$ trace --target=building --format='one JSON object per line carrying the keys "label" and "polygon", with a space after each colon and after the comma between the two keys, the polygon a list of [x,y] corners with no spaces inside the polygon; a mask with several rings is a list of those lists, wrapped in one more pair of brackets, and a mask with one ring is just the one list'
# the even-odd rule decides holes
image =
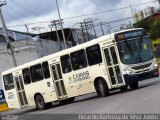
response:
{"label": "building", "polygon": [[136,13],[135,14],[135,21],[137,22],[147,18],[153,15],[157,12],[155,8],[153,7],[149,7]]}
{"label": "building", "polygon": [[[20,65],[34,60],[54,53],[60,51],[60,47],[58,42],[54,41],[46,40],[48,41],[44,40],[40,39],[41,40],[32,41],[34,40],[23,40],[19,41],[11,42],[11,45],[14,46],[14,54],[16,59],[17,65]],[[6,43],[1,43],[0,46],[0,74],[1,72],[14,67],[13,62],[11,58],[11,53],[7,50],[6,45]],[[2,88],[1,79],[0,77],[0,89]],[[64,48],[64,46],[61,47]]]}
{"label": "building", "polygon": [[[150,14],[147,15],[147,16],[144,16],[144,13],[141,11],[141,14],[140,17],[137,19],[136,20],[137,20],[136,23],[134,24],[135,27],[137,25],[137,23],[145,23],[146,24],[148,23],[149,20],[151,20],[151,19],[160,20],[160,12],[155,10],[155,9],[153,9],[153,7],[151,7],[149,11],[150,11]],[[151,11],[153,11],[151,12]]]}
{"label": "building", "polygon": [[[9,38],[11,42],[17,41],[24,40],[32,39],[32,37],[34,34],[22,32],[11,30],[7,29],[9,30],[7,30]],[[5,37],[4,37],[2,28],[0,28],[0,43],[4,43],[5,41]]]}
{"label": "building", "polygon": [[152,17],[158,20],[160,20],[160,12],[158,12],[154,14],[153,13]]}
{"label": "building", "polygon": [[[69,47],[84,43],[85,42],[89,41],[96,38],[97,37],[93,35],[83,31],[79,29],[67,28],[65,28],[64,31],[65,37]],[[50,40],[54,41],[58,41],[58,37],[57,36],[56,31],[50,31],[52,32],[48,32],[35,35],[35,36],[39,36],[40,39]],[[60,30],[57,31],[60,41],[63,43],[63,40],[62,31]]]}

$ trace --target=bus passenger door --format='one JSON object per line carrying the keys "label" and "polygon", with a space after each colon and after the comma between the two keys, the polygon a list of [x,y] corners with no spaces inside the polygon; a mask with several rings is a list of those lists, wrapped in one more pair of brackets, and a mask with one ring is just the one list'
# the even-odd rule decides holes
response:
{"label": "bus passenger door", "polygon": [[107,70],[109,75],[110,81],[112,88],[123,85],[124,83],[125,85],[124,81],[119,65],[119,63],[117,58],[117,54],[115,50],[115,47],[114,46],[110,46],[106,48],[103,48],[105,58],[106,62]]}
{"label": "bus passenger door", "polygon": [[21,106],[21,108],[26,108],[24,107],[28,106],[28,101],[27,100],[25,91],[23,81],[22,75],[17,75],[19,76],[15,76],[14,78],[16,86],[18,96],[19,102]]}
{"label": "bus passenger door", "polygon": [[53,80],[54,84],[57,96],[58,99],[66,98],[67,96],[66,90],[62,76],[62,73],[60,68],[60,64],[58,63],[56,64],[51,65]]}

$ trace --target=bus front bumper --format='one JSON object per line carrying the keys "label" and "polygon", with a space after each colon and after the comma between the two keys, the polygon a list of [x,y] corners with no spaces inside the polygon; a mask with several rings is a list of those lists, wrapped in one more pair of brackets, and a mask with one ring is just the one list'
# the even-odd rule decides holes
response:
{"label": "bus front bumper", "polygon": [[159,75],[158,69],[159,68],[155,69],[154,70],[139,74],[127,75],[129,74],[123,75],[123,76],[126,84],[130,84],[135,82],[140,81],[151,78],[158,77]]}

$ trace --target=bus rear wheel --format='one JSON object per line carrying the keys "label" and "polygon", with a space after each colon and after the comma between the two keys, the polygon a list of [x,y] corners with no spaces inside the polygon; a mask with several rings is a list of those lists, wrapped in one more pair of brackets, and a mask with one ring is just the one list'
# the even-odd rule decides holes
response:
{"label": "bus rear wheel", "polygon": [[133,90],[138,88],[138,82],[139,81],[135,82],[129,85],[132,90],[133,88]]}
{"label": "bus rear wheel", "polygon": [[35,99],[36,107],[38,110],[44,110],[46,106],[46,105],[42,96],[40,95],[36,95]]}
{"label": "bus rear wheel", "polygon": [[104,97],[109,95],[109,90],[107,84],[103,79],[99,79],[97,83],[98,84],[97,87],[97,95],[100,97]]}

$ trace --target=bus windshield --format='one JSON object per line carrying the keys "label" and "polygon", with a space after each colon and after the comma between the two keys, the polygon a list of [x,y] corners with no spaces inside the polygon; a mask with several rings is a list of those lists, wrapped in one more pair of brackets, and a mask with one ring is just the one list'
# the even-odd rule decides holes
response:
{"label": "bus windshield", "polygon": [[140,63],[145,62],[154,58],[153,52],[152,50],[152,46],[149,38],[147,37],[138,37],[140,38],[133,39],[123,40],[119,42],[117,42],[117,45],[120,57],[122,63],[127,64],[136,64]]}

